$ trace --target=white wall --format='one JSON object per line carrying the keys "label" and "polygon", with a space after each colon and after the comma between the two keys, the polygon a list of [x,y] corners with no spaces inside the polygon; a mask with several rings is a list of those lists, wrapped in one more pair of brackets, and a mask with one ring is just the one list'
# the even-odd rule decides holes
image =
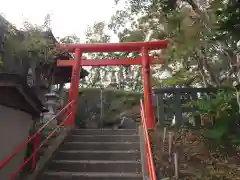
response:
{"label": "white wall", "polygon": [[[0,105],[0,162],[2,162],[5,158],[16,150],[23,142],[27,140],[30,127],[33,122],[32,120],[32,116],[22,111],[17,110],[15,109]],[[26,147],[25,149],[24,147],[23,150],[17,154],[18,155],[9,162],[4,168],[0,170],[0,180],[9,180],[11,173],[17,170],[24,160]]]}

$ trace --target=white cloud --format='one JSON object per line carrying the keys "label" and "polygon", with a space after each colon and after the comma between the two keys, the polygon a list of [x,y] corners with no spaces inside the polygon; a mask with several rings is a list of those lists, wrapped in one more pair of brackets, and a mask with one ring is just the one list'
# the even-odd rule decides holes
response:
{"label": "white cloud", "polygon": [[0,3],[0,13],[2,13],[7,20],[14,24],[19,28],[21,28],[24,20],[27,20],[32,23],[39,25],[43,23],[45,15],[49,13],[52,20],[51,25],[53,32],[56,37],[61,37],[72,34],[75,34],[80,37],[83,36],[87,25],[95,22],[96,21],[109,20],[111,16],[115,11],[114,4],[114,0],[43,0],[39,1],[33,0],[7,0]]}

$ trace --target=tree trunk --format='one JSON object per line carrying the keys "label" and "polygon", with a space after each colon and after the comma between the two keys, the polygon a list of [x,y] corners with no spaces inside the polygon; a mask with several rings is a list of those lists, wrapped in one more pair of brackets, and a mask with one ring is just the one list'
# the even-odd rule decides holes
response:
{"label": "tree trunk", "polygon": [[208,86],[207,79],[207,77],[205,73],[203,63],[200,57],[197,55],[196,58],[199,72],[202,78],[202,81],[205,88]]}

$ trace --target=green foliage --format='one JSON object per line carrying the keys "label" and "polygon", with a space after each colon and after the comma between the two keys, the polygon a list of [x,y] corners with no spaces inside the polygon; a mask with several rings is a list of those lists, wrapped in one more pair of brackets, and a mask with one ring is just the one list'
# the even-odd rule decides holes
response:
{"label": "green foliage", "polygon": [[3,62],[6,60],[16,58],[19,60],[24,60],[25,63],[28,63],[25,61],[35,61],[36,64],[39,65],[39,63],[47,63],[52,62],[55,58],[56,56],[55,41],[51,32],[49,28],[49,25],[50,17],[48,14],[45,18],[44,24],[40,26],[36,25],[34,25],[28,22],[24,22],[24,28],[18,31],[15,27],[8,25],[5,30],[6,32],[6,40],[4,44],[4,53]]}
{"label": "green foliage", "polygon": [[74,34],[73,35],[67,36],[64,37],[59,39],[60,42],[63,43],[67,43],[65,44],[72,43],[80,43],[80,38],[78,37]]}
{"label": "green foliage", "polygon": [[[235,49],[228,48],[229,54],[226,53],[226,43],[231,38],[217,41],[215,36],[224,32],[225,30],[220,28],[223,23],[221,20],[223,16],[215,13],[221,9],[226,10],[227,5],[231,2],[226,2],[214,0],[208,1],[207,4],[190,0],[183,0],[179,1],[173,0],[128,0],[124,9],[119,10],[112,16],[109,25],[102,22],[97,22],[87,28],[86,35],[87,43],[98,42],[110,42],[110,36],[106,32],[106,26],[118,36],[118,42],[124,42],[128,41],[132,42],[159,39],[169,39],[169,45],[167,51],[160,52],[167,57],[165,63],[164,68],[169,68],[175,75],[170,79],[161,81],[158,74],[161,74],[162,69],[153,70],[153,86],[173,86],[177,85],[184,86],[191,86],[197,83],[203,86],[218,86],[224,83],[231,84],[235,76],[230,76],[234,72],[236,75],[237,70],[228,68],[236,66],[231,64],[229,58],[235,58],[236,56],[228,56]],[[90,56],[93,58],[113,58],[126,57],[125,53],[98,53]],[[129,81],[128,83],[134,89],[142,90],[141,78],[137,79],[137,83],[129,82],[134,79],[125,79],[124,82]],[[118,71],[119,69],[111,67],[103,67],[100,71]],[[89,85],[101,86],[95,81],[101,81],[101,78],[96,78]],[[180,71],[173,67],[172,64],[181,64]],[[90,70],[98,77],[99,72],[95,69]],[[220,77],[226,73],[228,77]],[[120,0],[114,0],[118,4]],[[106,76],[110,73],[105,73],[104,76]],[[126,56],[131,58],[131,55]]]}
{"label": "green foliage", "polygon": [[130,93],[126,92],[128,93],[123,93],[119,96],[117,95],[115,96],[119,97],[120,101],[128,107],[130,107],[130,108],[135,105],[140,103],[139,102],[138,94]]}
{"label": "green foliage", "polygon": [[[172,64],[180,63],[182,65],[181,70],[187,72],[195,72],[196,80],[192,83],[200,82],[201,85],[206,86],[210,85],[215,86],[219,86],[224,83],[231,84],[235,76],[230,75],[239,71],[235,68],[228,68],[238,66],[236,63],[236,40],[230,30],[226,29],[225,21],[231,20],[232,25],[227,27],[237,32],[238,21],[232,22],[233,18],[237,19],[238,8],[239,8],[236,0],[223,1],[215,0],[200,2],[193,0],[182,0],[178,1],[174,0],[129,0],[124,10],[118,10],[112,18],[109,26],[120,38],[120,40],[136,41],[158,39],[169,39],[169,44],[168,49],[163,53],[167,56],[165,67],[171,68],[173,72],[177,70],[169,66]],[[165,83],[173,85],[177,84],[181,85],[183,81],[178,78],[173,77],[173,81]],[[159,84],[159,79],[154,79],[154,83]],[[222,77],[225,71],[229,77]]]}
{"label": "green foliage", "polygon": [[211,117],[213,117],[214,123],[212,127],[206,128],[204,133],[203,136],[212,143],[213,143],[218,146],[222,145],[226,145],[232,144],[229,142],[239,143],[239,139],[240,138],[236,139],[236,132],[240,129],[239,125],[240,115],[238,112],[238,103],[237,105],[235,90],[230,87],[225,87],[220,89],[216,92],[216,93],[208,95],[204,95],[201,99],[194,101],[193,101],[188,104],[189,106],[197,108],[196,114],[203,116],[203,115],[207,115]]}
{"label": "green foliage", "polygon": [[3,62],[1,58],[0,61],[0,67],[3,66]]}
{"label": "green foliage", "polygon": [[196,83],[199,78],[197,74],[193,72],[185,71],[178,71],[180,72],[176,72],[171,78],[162,80],[162,83],[166,86],[173,86],[178,85],[185,86],[189,86],[194,83]]}
{"label": "green foliage", "polygon": [[240,26],[239,22],[240,20],[240,1],[238,0],[228,0],[227,3],[224,4],[224,8],[219,8],[217,11],[217,15],[220,17],[218,22],[220,26],[219,28],[220,32],[220,36],[223,36],[219,38],[221,38],[229,36],[229,37],[233,36],[234,37],[236,41],[240,40],[240,34],[239,36]]}

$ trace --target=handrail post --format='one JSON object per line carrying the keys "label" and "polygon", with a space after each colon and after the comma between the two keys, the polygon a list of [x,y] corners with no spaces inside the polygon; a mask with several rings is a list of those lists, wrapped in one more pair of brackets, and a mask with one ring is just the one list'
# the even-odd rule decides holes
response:
{"label": "handrail post", "polygon": [[36,166],[36,157],[39,141],[39,133],[37,133],[34,139],[34,149],[32,161],[32,170],[34,170]]}
{"label": "handrail post", "polygon": [[34,170],[36,167],[36,161],[37,153],[39,150],[48,139],[58,130],[58,128],[62,127],[73,113],[71,111],[67,116],[50,134],[45,140],[40,143],[42,144],[39,143],[39,139],[42,132],[45,127],[54,120],[58,116],[63,112],[70,108],[73,103],[73,101],[71,101],[63,108],[53,117],[49,120],[40,128],[31,136],[22,144],[11,154],[7,157],[1,162],[0,163],[0,170],[10,161],[28,144],[31,142],[33,142],[33,151],[30,156],[26,159],[24,161],[19,167],[19,168],[10,175],[10,179],[8,180],[15,180],[15,178],[26,165],[27,164],[31,162],[31,170]]}
{"label": "handrail post", "polygon": [[156,180],[156,175],[153,159],[152,154],[150,141],[148,131],[147,123],[145,117],[146,119],[146,117],[143,104],[142,99],[140,99],[140,107],[141,119],[143,120],[141,120],[143,128],[145,141],[146,151],[147,167],[148,173],[150,180]]}

